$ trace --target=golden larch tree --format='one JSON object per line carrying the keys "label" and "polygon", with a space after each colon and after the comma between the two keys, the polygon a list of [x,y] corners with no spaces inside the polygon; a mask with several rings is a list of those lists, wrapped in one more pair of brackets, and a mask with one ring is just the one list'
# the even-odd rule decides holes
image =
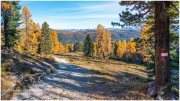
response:
{"label": "golden larch tree", "polygon": [[34,22],[31,22],[32,26],[31,24],[32,28],[32,31],[30,35],[28,36],[32,39],[29,40],[31,41],[30,45],[30,49],[31,51],[30,52],[34,54],[36,54],[38,52],[39,46],[39,36],[41,35],[41,31],[40,26],[39,24],[35,24]]}
{"label": "golden larch tree", "polygon": [[97,56],[97,42],[93,42],[93,56]]}
{"label": "golden larch tree", "polygon": [[132,36],[127,44],[127,46],[126,51],[127,49],[126,53],[126,57],[129,59],[133,60],[134,62],[136,50],[136,42],[134,42],[134,38]]}
{"label": "golden larch tree", "polygon": [[53,54],[57,54],[59,51],[59,44],[57,32],[56,30],[51,30],[52,39],[53,47],[53,51],[52,49]]}
{"label": "golden larch tree", "polygon": [[118,58],[122,58],[124,55],[126,51],[126,40],[120,41],[120,39],[117,43],[117,52],[116,50],[117,56]]}
{"label": "golden larch tree", "polygon": [[62,54],[63,53],[65,52],[65,47],[60,41],[59,43],[59,49],[58,53]]}
{"label": "golden larch tree", "polygon": [[109,30],[105,30],[104,27],[104,25],[103,27],[100,23],[97,27],[97,36],[96,40],[97,42],[97,46],[98,50],[97,51],[97,55],[101,58],[108,58],[111,53],[112,53],[111,46],[111,34]]}
{"label": "golden larch tree", "polygon": [[[149,31],[151,30],[153,25],[147,24],[146,24],[141,31],[139,39],[140,41],[138,49],[137,48],[139,55],[140,53],[144,62],[153,62],[152,57],[151,59],[152,53],[154,53],[154,48],[153,50],[154,44],[153,40],[152,42],[152,38],[154,35],[154,33]],[[149,52],[149,51],[153,51],[153,52]]]}
{"label": "golden larch tree", "polygon": [[30,52],[31,50],[30,48],[31,44],[30,46],[31,40],[31,35],[33,31],[32,30],[33,26],[32,22],[33,22],[31,18],[31,14],[27,7],[25,5],[22,11],[21,20],[22,25],[21,23],[21,29],[20,40],[18,41],[16,47],[15,45],[15,49],[19,51],[20,52],[25,52],[23,51]]}
{"label": "golden larch tree", "polygon": [[69,43],[65,45],[65,52],[72,52],[74,47],[74,44],[71,44]]}

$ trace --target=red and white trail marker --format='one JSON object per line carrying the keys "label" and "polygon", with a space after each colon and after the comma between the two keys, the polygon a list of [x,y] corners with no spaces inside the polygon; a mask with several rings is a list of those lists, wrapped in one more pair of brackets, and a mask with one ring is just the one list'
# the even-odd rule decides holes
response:
{"label": "red and white trail marker", "polygon": [[161,50],[161,59],[163,60],[167,60],[168,58],[168,51],[166,50]]}

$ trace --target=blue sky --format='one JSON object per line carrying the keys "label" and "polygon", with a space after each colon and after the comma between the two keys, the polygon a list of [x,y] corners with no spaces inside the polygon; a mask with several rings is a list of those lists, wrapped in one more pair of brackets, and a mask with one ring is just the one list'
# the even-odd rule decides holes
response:
{"label": "blue sky", "polygon": [[41,24],[45,21],[49,24],[50,28],[59,29],[87,29],[96,28],[98,24],[102,24],[103,25],[107,28],[112,28],[111,22],[114,21],[119,21],[119,13],[125,8],[120,7],[118,3],[118,1],[21,1],[20,4],[22,5],[22,9],[26,5],[29,9],[32,15],[32,19],[37,23],[37,22]]}

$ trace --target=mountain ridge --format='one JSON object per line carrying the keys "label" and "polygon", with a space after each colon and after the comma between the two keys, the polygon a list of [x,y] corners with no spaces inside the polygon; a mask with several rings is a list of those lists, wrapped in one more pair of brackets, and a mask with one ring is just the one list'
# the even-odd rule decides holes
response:
{"label": "mountain ridge", "polygon": [[[62,29],[58,29],[57,31],[58,35],[58,40],[64,44],[69,43],[73,43],[73,44],[79,41],[80,42],[82,43],[88,34],[90,34],[90,37],[91,35],[93,41],[97,40],[96,39],[96,33],[97,35],[96,29],[64,29],[66,30]],[[111,29],[105,28],[108,30],[110,30],[111,34],[112,41],[123,40],[124,40],[124,39],[128,41],[130,38],[131,37],[138,38],[140,34],[140,30],[131,30],[115,29]]]}

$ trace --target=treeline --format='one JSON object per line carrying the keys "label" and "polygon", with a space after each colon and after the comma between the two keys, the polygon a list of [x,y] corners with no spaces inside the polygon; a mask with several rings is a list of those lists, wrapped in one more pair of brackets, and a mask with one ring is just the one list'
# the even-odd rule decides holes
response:
{"label": "treeline", "polygon": [[116,41],[112,41],[111,38],[111,34],[109,30],[105,30],[104,25],[103,27],[100,23],[97,27],[97,34],[96,41],[93,42],[91,36],[88,34],[83,43],[78,42],[74,44],[68,44],[64,47],[68,47],[66,46],[69,45],[69,47],[66,52],[84,52],[84,55],[88,57],[102,58],[106,59],[111,58],[123,59],[128,61],[132,61],[136,60],[136,53],[137,51],[136,46],[136,42],[135,42],[133,37],[131,37],[129,41],[126,42],[126,40],[120,41],[122,40]]}

